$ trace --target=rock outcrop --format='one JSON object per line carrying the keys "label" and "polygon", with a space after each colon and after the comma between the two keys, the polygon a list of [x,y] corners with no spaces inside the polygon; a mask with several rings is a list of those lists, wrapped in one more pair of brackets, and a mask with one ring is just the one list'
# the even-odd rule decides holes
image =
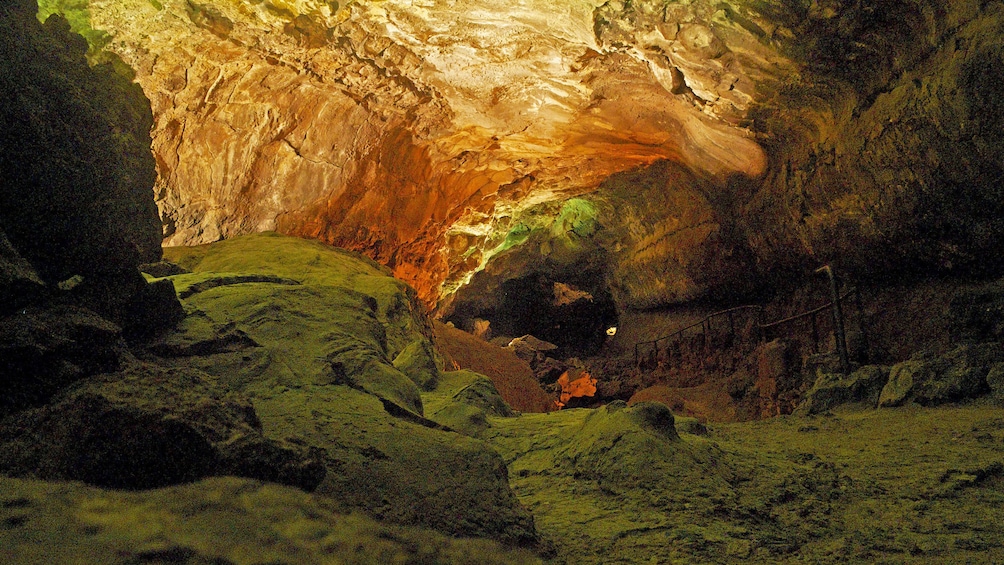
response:
{"label": "rock outcrop", "polygon": [[56,15],[39,26],[34,2],[7,2],[0,10],[0,66],[9,70],[0,77],[0,95],[5,100],[0,113],[0,228],[21,257],[29,263],[42,281],[53,284],[77,275],[92,279],[115,278],[142,262],[160,258],[160,230],[155,207],[150,195],[156,176],[149,131],[153,123],[149,102],[139,87],[117,72],[111,63],[89,67],[84,55],[89,47],[83,38],[71,32],[66,20]]}
{"label": "rock outcrop", "polygon": [[998,343],[986,343],[975,345],[962,345],[941,356],[923,352],[915,355],[908,360],[894,365],[878,400],[880,407],[898,406],[911,401],[927,406],[959,401],[977,397],[989,391],[987,376],[996,365],[1004,361],[1004,348]]}
{"label": "rock outcrop", "polygon": [[[34,312],[13,316],[0,325],[4,395],[0,423],[0,473],[48,481],[75,480],[106,488],[147,489],[190,483],[206,477],[229,475],[285,484],[310,491],[341,512],[359,511],[392,523],[430,527],[450,535],[493,538],[511,545],[534,546],[538,541],[532,517],[518,502],[508,484],[504,460],[483,442],[451,431],[451,424],[472,435],[487,424],[485,413],[512,415],[484,376],[465,374],[478,385],[458,395],[455,378],[443,378],[429,323],[413,291],[382,266],[355,254],[316,242],[270,233],[237,238],[204,247],[167,249],[167,257],[188,272],[163,279],[182,298],[186,317],[159,336],[127,348],[118,327],[86,310]],[[422,393],[436,397],[435,421],[426,415]],[[55,334],[46,324],[52,317],[76,323]]]}

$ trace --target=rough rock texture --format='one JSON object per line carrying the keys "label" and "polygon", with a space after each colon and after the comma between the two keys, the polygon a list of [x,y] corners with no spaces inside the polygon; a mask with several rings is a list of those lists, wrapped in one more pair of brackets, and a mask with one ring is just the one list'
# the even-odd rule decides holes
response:
{"label": "rough rock texture", "polygon": [[[76,26],[130,64],[153,105],[159,178],[156,193],[169,244],[198,243],[271,228],[363,251],[414,285],[427,305],[455,290],[527,230],[534,215],[560,216],[563,200],[588,193],[597,213],[595,281],[623,306],[650,307],[749,291],[784,274],[826,261],[852,274],[1001,267],[999,260],[984,260],[1002,242],[1000,186],[1004,152],[1000,139],[1001,98],[993,81],[1004,61],[1002,8],[998,2],[927,0],[794,2],[785,0],[603,2],[593,1],[497,3],[490,0],[354,2],[344,5],[312,0],[236,3],[217,0],[96,0],[75,4],[44,0],[45,11],[70,11]],[[528,259],[502,261],[531,269],[510,273],[514,279],[538,272],[554,251],[548,239],[529,238]]]}
{"label": "rough rock texture", "polygon": [[273,0],[255,4],[169,0],[163,2],[94,0],[75,7],[45,0],[42,11],[72,11],[80,29],[98,37],[131,66],[155,107],[154,147],[160,176],[157,196],[169,244],[200,243],[251,231],[278,229],[365,251],[417,287],[422,298],[435,299],[444,279],[455,287],[478,262],[486,235],[506,228],[514,212],[536,202],[558,199],[591,190],[612,173],[670,158],[714,177],[763,171],[765,155],[740,124],[764,78],[776,76],[785,59],[706,2],[665,9],[593,2],[498,4],[487,0],[426,4],[406,0],[341,5],[311,0],[292,2]]}
{"label": "rough rock texture", "polygon": [[437,346],[444,356],[446,366],[457,369],[466,369],[488,377],[508,405],[515,410],[522,412],[546,412],[554,409],[553,398],[544,391],[534,377],[534,373],[528,363],[518,357],[510,350],[482,340],[464,331],[436,322]]}
{"label": "rough rock texture", "polygon": [[0,321],[0,473],[47,480],[75,480],[115,489],[146,489],[191,482],[212,475],[234,475],[290,485],[318,493],[329,507],[345,512],[360,511],[391,523],[428,526],[450,535],[494,538],[511,545],[533,546],[538,542],[531,515],[519,504],[508,485],[506,467],[499,455],[480,441],[459,434],[425,416],[421,392],[437,399],[437,408],[458,416],[465,406],[476,419],[443,419],[449,423],[486,423],[485,411],[501,415],[509,410],[482,376],[467,373],[480,385],[461,395],[446,389],[455,381],[448,378],[440,391],[440,363],[431,342],[431,327],[412,290],[370,259],[317,242],[270,233],[232,239],[209,246],[167,250],[167,256],[190,272],[152,281],[148,288],[164,288],[183,298],[185,318],[157,337],[127,346],[118,327],[90,311],[71,306],[29,307]]}
{"label": "rough rock texture", "polygon": [[515,416],[515,412],[503,399],[489,378],[468,370],[443,373],[443,381],[434,393],[425,396],[426,412],[429,418],[454,430],[476,438],[489,427],[488,416],[507,417]]}
{"label": "rough rock texture", "polygon": [[322,498],[288,487],[232,477],[206,479],[192,484],[139,492],[110,491],[72,483],[41,482],[0,477],[0,557],[6,563],[168,563],[205,564],[281,563],[311,565],[330,562],[352,564],[421,562],[426,563],[513,564],[536,563],[540,560],[528,552],[510,549],[486,540],[454,540],[432,530],[384,525],[364,516],[338,513]]}
{"label": "rough rock texture", "polygon": [[988,391],[988,375],[996,364],[1004,362],[1004,348],[998,343],[986,343],[975,345],[962,345],[941,356],[921,353],[904,362],[894,365],[891,369],[888,382],[882,390],[879,399],[879,407],[898,406],[910,401],[923,405],[935,405],[973,398]]}
{"label": "rough rock texture", "polygon": [[197,371],[181,369],[165,370],[154,365],[134,363],[121,372],[90,379],[40,409],[21,413],[5,421],[0,429],[3,455],[0,464],[6,474],[51,480],[76,480],[108,488],[147,489],[189,482],[211,475],[236,475],[292,485],[313,491],[325,476],[319,449],[310,450],[294,443],[283,444],[262,437],[261,424],[247,396],[226,391],[215,379]]}
{"label": "rough rock texture", "polygon": [[0,77],[0,96],[5,101],[0,110],[0,229],[43,281],[51,284],[79,275],[106,278],[134,268],[142,260],[151,261],[160,258],[159,224],[150,193],[156,175],[154,159],[150,152],[151,115],[149,102],[138,87],[113,69],[112,63],[89,67],[85,58],[88,43],[72,32],[63,17],[52,17],[43,27],[35,18],[35,4],[18,0],[0,7],[0,67],[9,70]]}
{"label": "rough rock texture", "polygon": [[505,465],[498,454],[477,440],[451,432],[427,416],[420,386],[435,393],[441,377],[432,346],[430,325],[410,288],[390,276],[387,269],[361,256],[316,242],[269,233],[241,237],[198,248],[166,248],[165,256],[191,273],[172,276],[189,316],[151,349],[168,366],[199,369],[212,375],[228,389],[245,395],[253,404],[264,438],[325,452],[320,458],[327,472],[314,491],[345,511],[358,510],[394,523],[427,526],[452,535],[490,537],[512,544],[530,545],[536,540],[532,517],[519,505],[508,485]]}
{"label": "rough rock texture", "polygon": [[999,2],[894,1],[857,3],[839,1],[807,4],[777,16],[796,33],[786,47],[807,62],[805,69],[755,112],[756,129],[772,133],[763,141],[771,162],[762,186],[738,208],[751,248],[767,267],[797,261],[798,255],[808,255],[847,271],[890,277],[911,271],[949,271],[962,268],[1000,268],[994,251],[1000,244],[1001,183],[1004,157],[999,116],[1003,98],[990,77],[999,76],[1004,58],[1004,13]]}
{"label": "rough rock texture", "polygon": [[889,377],[889,367],[874,365],[865,365],[847,376],[836,373],[820,373],[812,388],[805,393],[801,404],[795,412],[799,414],[817,414],[826,411],[839,405],[854,402],[863,402],[872,407],[877,406],[879,397]]}
{"label": "rough rock texture", "polygon": [[89,310],[77,307],[52,305],[47,307],[30,306],[10,316],[0,318],[0,417],[12,411],[42,404],[63,388],[81,379],[97,374],[117,370],[126,351],[121,328]]}

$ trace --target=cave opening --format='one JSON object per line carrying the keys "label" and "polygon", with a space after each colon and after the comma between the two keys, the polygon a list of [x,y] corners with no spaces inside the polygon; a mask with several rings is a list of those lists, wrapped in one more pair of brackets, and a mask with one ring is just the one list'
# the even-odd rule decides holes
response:
{"label": "cave opening", "polygon": [[483,333],[499,342],[526,335],[530,335],[558,346],[551,356],[558,358],[598,356],[609,338],[608,329],[618,325],[618,315],[613,296],[605,284],[604,272],[600,271],[586,271],[575,274],[535,271],[524,275],[506,279],[498,285],[495,296],[488,303],[476,308],[469,303],[462,304],[445,318],[460,328],[476,329],[479,320],[489,322]]}

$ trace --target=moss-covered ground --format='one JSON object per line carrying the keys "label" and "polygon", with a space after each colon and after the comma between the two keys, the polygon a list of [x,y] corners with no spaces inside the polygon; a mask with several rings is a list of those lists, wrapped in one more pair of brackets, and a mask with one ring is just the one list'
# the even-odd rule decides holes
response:
{"label": "moss-covered ground", "polygon": [[485,436],[503,455],[509,466],[511,484],[521,501],[533,512],[539,530],[558,550],[558,563],[1004,563],[1004,410],[990,402],[937,408],[908,407],[878,410],[851,406],[813,417],[788,416],[764,421],[709,425],[705,436],[682,432],[702,429],[693,422],[677,420],[680,440],[598,418],[598,412],[584,409],[492,419]]}
{"label": "moss-covered ground", "polygon": [[531,553],[508,549],[486,540],[454,539],[430,530],[392,526],[358,514],[337,514],[325,500],[290,487],[231,477],[214,478],[186,485],[141,492],[110,491],[72,483],[32,481],[0,477],[0,562],[14,564],[137,564],[141,563],[232,564],[370,564],[377,565],[415,563],[520,564],[538,562]]}

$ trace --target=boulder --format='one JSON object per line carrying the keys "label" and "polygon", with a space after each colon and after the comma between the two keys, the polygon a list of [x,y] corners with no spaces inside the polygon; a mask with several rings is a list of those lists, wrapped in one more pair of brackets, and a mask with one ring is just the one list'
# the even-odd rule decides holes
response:
{"label": "boulder", "polygon": [[520,358],[530,364],[531,368],[534,368],[546,358],[545,352],[557,349],[557,346],[549,342],[541,340],[528,334],[521,337],[512,339],[508,344],[506,348],[512,351]]}
{"label": "boulder", "polygon": [[247,396],[225,391],[212,376],[190,369],[166,369],[137,361],[119,372],[93,378],[56,398],[51,404],[10,417],[0,427],[0,468],[9,475],[51,480],[77,480],[104,487],[132,489],[154,488],[193,481],[206,476],[229,474],[288,484],[312,491],[325,476],[320,450],[264,438],[257,415]]}
{"label": "boulder", "polygon": [[1000,402],[1004,402],[1004,363],[995,363],[991,368],[986,377],[987,384],[994,398]]}
{"label": "boulder", "polygon": [[0,319],[0,415],[40,405],[66,386],[88,376],[117,370],[126,351],[120,327],[89,310],[69,305],[28,306],[15,313]]}
{"label": "boulder", "polygon": [[879,400],[879,407],[898,406],[912,400],[922,405],[937,405],[976,397],[988,391],[987,377],[993,366],[1004,361],[1004,349],[998,342],[972,345],[962,345],[944,355],[938,356],[923,352],[892,367],[888,382],[882,390]]}
{"label": "boulder", "polygon": [[[188,370],[201,369],[251,401],[261,422],[261,436],[284,447],[299,446],[311,461],[317,451],[326,473],[314,491],[335,507],[347,511],[359,511],[392,523],[431,527],[449,535],[486,537],[529,546],[537,540],[532,517],[520,504],[510,488],[504,460],[483,442],[448,430],[454,427],[473,436],[491,411],[505,414],[506,408],[479,377],[447,394],[438,393],[456,384],[450,373],[438,374],[422,314],[413,293],[381,267],[361,256],[302,239],[260,233],[198,248],[165,249],[166,256],[192,273],[170,276],[189,315],[155,343],[154,351],[164,356],[159,362]],[[218,471],[249,473],[248,452],[271,474],[278,464],[288,480],[310,475],[311,469],[268,446],[248,450],[235,444],[232,458],[221,444]]]}
{"label": "boulder", "polygon": [[[963,345],[951,351],[941,358],[942,363],[948,362],[949,366],[934,378],[916,383],[915,401],[923,405],[934,405],[977,397],[988,391],[986,378],[991,368],[995,363],[1004,361],[1004,348],[998,342],[973,345]],[[941,367],[941,363],[936,363],[934,367]]]}
{"label": "boulder", "polygon": [[546,454],[541,454],[544,463],[553,456],[554,460],[544,471],[547,475],[567,473],[575,477],[576,481],[595,481],[602,491],[616,494],[641,490],[651,497],[659,496],[685,503],[677,486],[679,481],[700,481],[704,484],[727,488],[724,476],[728,471],[708,444],[681,440],[675,426],[675,417],[664,404],[653,402],[639,402],[629,407],[624,401],[615,401],[588,413],[574,429],[556,427],[552,435],[562,435],[563,445],[556,445]]}
{"label": "boulder", "polygon": [[820,373],[813,386],[805,395],[802,403],[796,412],[800,414],[817,414],[842,404],[854,402],[862,402],[874,407],[878,402],[879,396],[889,377],[890,367],[875,365],[866,365],[846,376],[839,373]]}
{"label": "boulder", "polygon": [[489,378],[468,370],[445,372],[435,390],[422,396],[427,416],[434,421],[466,435],[477,437],[490,426],[487,416],[512,417],[516,414],[505,402]]}
{"label": "boulder", "polygon": [[932,369],[929,363],[924,361],[911,359],[897,364],[891,367],[889,380],[880,393],[879,402],[880,407],[900,406],[906,402],[916,382],[929,379]]}

